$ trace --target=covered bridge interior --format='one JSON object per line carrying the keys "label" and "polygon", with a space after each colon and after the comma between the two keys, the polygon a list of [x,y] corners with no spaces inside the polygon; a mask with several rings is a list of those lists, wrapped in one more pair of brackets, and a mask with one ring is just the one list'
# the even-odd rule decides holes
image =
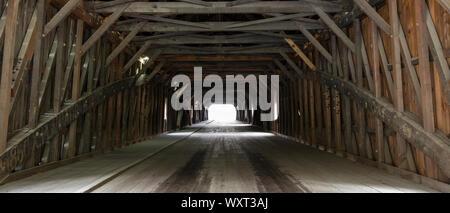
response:
{"label": "covered bridge interior", "polygon": [[[230,1],[190,0],[167,1],[127,0],[102,1],[80,0],[0,0],[0,60],[1,64],[0,105],[0,192],[289,192],[383,192],[450,191],[450,59],[450,2],[446,0],[239,0]],[[225,79],[227,75],[279,75],[279,91],[275,121],[261,121],[262,110],[236,109],[236,121],[224,122],[208,119],[208,109],[175,110],[171,106],[171,98],[176,91],[172,84],[173,77],[183,73],[194,80],[194,67],[202,67],[203,76],[214,74]],[[254,97],[246,91],[246,101]]]}

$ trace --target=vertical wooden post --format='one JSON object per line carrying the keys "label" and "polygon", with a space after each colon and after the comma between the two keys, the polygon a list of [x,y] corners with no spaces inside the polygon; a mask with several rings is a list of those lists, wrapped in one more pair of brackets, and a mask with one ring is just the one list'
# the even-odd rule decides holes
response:
{"label": "vertical wooden post", "polygon": [[[115,128],[115,134],[114,139],[116,148],[121,146],[120,139],[121,141],[121,128],[123,128],[122,123],[121,125],[122,115],[122,108],[123,96],[123,92],[119,92],[117,95],[116,115],[115,117],[116,121]],[[124,69],[123,71],[124,61],[124,55],[123,53],[119,55],[118,62],[119,60],[118,67],[118,80],[122,79],[123,77]]]}
{"label": "vertical wooden post", "polygon": [[[357,151],[352,149],[352,126],[351,121],[352,123],[351,114],[351,105],[350,98],[344,94],[342,97],[343,97],[343,112],[344,134],[344,139],[346,150],[346,152],[355,154],[356,152]],[[346,80],[350,80],[350,76],[348,62],[348,55],[349,51],[347,49],[345,45],[342,45],[342,52],[341,56],[343,60],[342,61],[343,71],[344,77],[342,77]]]}
{"label": "vertical wooden post", "polygon": [[305,134],[305,127],[304,122],[305,118],[304,107],[303,102],[304,102],[302,98],[303,97],[302,92],[302,88],[301,81],[300,79],[297,83],[296,89],[298,93],[299,104],[299,108],[300,116],[299,114],[300,122],[300,132],[301,138],[302,140],[306,140]]}
{"label": "vertical wooden post", "polygon": [[36,5],[37,9],[37,14],[36,29],[34,45],[35,45],[34,51],[33,64],[32,76],[31,85],[30,95],[29,114],[28,125],[29,123],[29,128],[33,129],[37,125],[39,110],[38,104],[39,90],[40,78],[40,74],[42,69],[43,53],[43,44],[44,40],[43,36],[43,30],[46,19],[45,12],[46,0],[39,0]]}
{"label": "vertical wooden post", "polygon": [[[54,80],[53,95],[53,105],[54,113],[57,113],[61,111],[61,86],[64,68],[66,52],[66,26],[66,22],[64,19],[60,24],[57,34],[58,44],[56,56],[56,64]],[[52,141],[52,146],[49,157],[50,157],[49,161],[57,161],[60,157],[60,141],[61,137],[57,134]]]}
{"label": "vertical wooden post", "polygon": [[[371,21],[371,41],[372,41],[371,45],[373,61],[372,65],[372,69],[374,73],[374,94],[376,98],[381,98],[381,80],[382,82],[379,63],[378,43],[378,29],[376,23],[373,21]],[[383,125],[382,121],[376,117],[375,124],[375,133],[377,148],[376,153],[377,151],[377,160],[379,164],[384,163],[384,144]]]}
{"label": "vertical wooden post", "polygon": [[310,116],[308,102],[309,104],[308,97],[308,92],[307,81],[306,79],[302,79],[301,82],[302,82],[303,90],[303,97],[304,103],[303,101],[304,107],[305,129],[305,133],[306,143],[309,144],[311,143],[311,128],[309,124],[310,124]]}
{"label": "vertical wooden post", "polygon": [[[343,153],[342,148],[342,143],[341,122],[341,115],[340,102],[340,98],[339,91],[335,89],[332,89],[332,93],[333,97],[332,96],[333,105],[334,127],[335,132],[334,136],[336,147],[336,154],[342,156]],[[331,39],[332,54],[333,68],[333,75],[338,76],[338,63],[337,44],[337,40],[335,35],[333,35]]]}
{"label": "vertical wooden post", "polygon": [[[113,147],[113,141],[114,139],[112,131],[114,120],[114,108],[115,108],[114,104],[115,96],[113,96],[109,98],[105,115],[106,117],[106,127],[104,141],[104,146],[106,150],[111,150]],[[117,65],[116,60],[113,60],[113,61],[109,67],[109,78],[107,81],[109,83],[113,82],[115,78]],[[106,66],[105,68],[106,70],[105,75],[107,75],[108,69]],[[115,49],[115,44],[113,44],[111,48],[111,49]]]}
{"label": "vertical wooden post", "polygon": [[[291,135],[292,137],[296,137],[295,124],[296,117],[295,114],[295,95],[293,91],[293,87],[292,84],[288,84],[287,86],[289,87],[289,96],[291,101],[290,106],[290,111],[291,117],[290,115],[291,127]],[[274,122],[270,122],[271,124]]]}
{"label": "vertical wooden post", "polygon": [[0,153],[2,153],[6,150],[8,131],[8,125],[10,108],[11,92],[11,84],[12,72],[9,72],[13,69],[15,52],[14,50],[16,38],[16,32],[18,11],[20,0],[8,0],[7,16],[5,30],[5,41],[4,46],[2,67],[0,87],[0,149]]}
{"label": "vertical wooden post", "polygon": [[[433,106],[433,98],[431,75],[430,68],[428,42],[428,31],[426,23],[426,16],[427,8],[425,0],[415,0],[414,2],[417,42],[419,62],[419,76],[421,88],[422,106],[422,119],[424,128],[427,132],[434,133],[435,131],[435,124]],[[437,178],[438,176],[435,171],[435,166],[429,158],[425,156],[425,160],[426,166],[425,166],[427,177]],[[422,153],[420,157],[422,157]]]}
{"label": "vertical wooden post", "polygon": [[[388,2],[390,23],[391,27],[391,64],[393,65],[394,85],[394,106],[398,112],[403,112],[404,110],[403,96],[402,79],[402,73],[400,53],[399,32],[399,23],[397,11],[397,0],[390,0]],[[406,156],[406,143],[402,137],[398,133],[396,137],[397,149],[397,163],[399,168],[407,169],[408,167]]]}
{"label": "vertical wooden post", "polygon": [[424,129],[428,131],[433,133],[435,129],[434,119],[432,93],[432,85],[430,73],[430,67],[428,45],[427,28],[425,19],[426,15],[426,8],[424,0],[415,0],[414,4],[415,8],[415,15],[416,27],[417,41],[419,61],[419,74],[421,86],[422,106],[422,111],[423,123]]}
{"label": "vertical wooden post", "polygon": [[[83,34],[84,26],[83,28],[84,22],[80,19],[78,19],[77,22],[76,46],[75,49],[75,60],[73,76],[72,87],[72,101],[75,101],[74,102],[78,100],[79,92],[80,75],[82,54],[81,50],[83,42]],[[69,134],[69,138],[68,157],[71,158],[75,156],[76,154],[76,136],[77,120],[76,120],[70,125]]]}
{"label": "vertical wooden post", "polygon": [[326,138],[327,150],[330,151],[331,151],[332,143],[332,137],[331,126],[332,122],[331,115],[331,101],[330,88],[327,86],[322,86],[323,90],[324,108],[325,117],[326,133]]}
{"label": "vertical wooden post", "polygon": [[[362,55],[361,50],[362,46],[361,31],[360,23],[359,19],[355,19],[353,27],[354,27],[355,52],[356,60],[356,72],[357,86],[361,88],[363,88],[363,84]],[[367,156],[366,147],[366,123],[364,107],[363,105],[359,105],[358,108],[358,142],[359,140],[358,147],[360,156],[365,157]]]}

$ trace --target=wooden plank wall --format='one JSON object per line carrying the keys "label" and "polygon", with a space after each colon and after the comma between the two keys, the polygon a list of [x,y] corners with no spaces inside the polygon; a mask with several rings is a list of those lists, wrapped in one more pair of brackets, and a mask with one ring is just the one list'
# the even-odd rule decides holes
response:
{"label": "wooden plank wall", "polygon": [[[73,129],[72,138],[68,127],[57,127],[62,130],[53,139],[43,142],[44,146],[29,147],[32,155],[26,155],[26,149],[15,143],[30,130],[29,120],[33,59],[36,52],[40,52],[42,66],[38,68],[39,72],[36,95],[38,99],[33,105],[37,105],[37,126],[71,105],[77,99],[73,94],[81,98],[112,83],[131,76],[129,70],[123,70],[124,63],[128,61],[132,56],[123,51],[109,66],[104,66],[106,58],[118,44],[105,36],[101,38],[80,58],[76,60],[76,46],[77,37],[84,43],[96,30],[91,23],[87,24],[75,16],[70,16],[66,18],[53,30],[42,38],[41,51],[34,51],[36,25],[36,19],[47,24],[58,11],[52,4],[46,2],[44,14],[35,13],[38,0],[19,1],[15,40],[5,41],[5,31],[12,27],[0,22],[0,56],[4,55],[3,51],[5,43],[14,42],[14,57],[11,90],[10,108],[1,110],[0,119],[8,119],[7,137],[0,139],[0,143],[6,145],[0,151],[0,155],[16,156],[22,153],[21,158],[14,161],[10,159],[0,162],[0,182],[6,176],[11,173],[45,165],[88,154],[105,152],[125,146],[175,128],[172,124],[168,126],[164,118],[166,100],[169,95],[167,86],[157,81],[144,85],[129,88],[110,97],[107,101],[96,106],[86,113],[81,115],[72,123]],[[3,22],[7,17],[6,1],[0,1],[0,11]],[[83,30],[77,35],[77,22],[80,20]],[[167,116],[170,120],[177,112],[167,110]],[[141,67],[140,62],[136,62],[130,69],[135,70]],[[69,153],[69,147],[74,147],[74,154]],[[2,86],[2,91],[6,92],[7,87]],[[119,35],[121,39],[127,35]],[[197,121],[204,120],[200,116]],[[76,86],[72,84],[78,82]]]}
{"label": "wooden plank wall", "polygon": [[[376,161],[382,164],[400,168],[441,182],[450,183],[450,179],[444,175],[438,165],[422,152],[406,141],[404,146],[397,141],[396,133],[383,123],[377,131],[377,118],[363,106],[359,106],[352,100],[348,101],[345,95],[324,86],[317,85],[309,80],[300,79],[291,83],[289,88],[293,89],[289,96],[280,99],[281,112],[278,120],[264,125],[269,130],[292,137],[308,145],[352,159],[363,158],[365,162],[376,165]],[[394,104],[395,81],[392,63],[392,38],[379,29],[372,34],[371,21],[367,16],[343,31],[353,42],[357,43],[355,28],[355,24],[360,23],[362,38],[362,64],[363,88],[373,93],[374,78],[379,81],[374,84],[380,87],[380,97]],[[419,123],[424,121],[422,106],[421,85],[419,51],[417,36],[415,1],[407,0],[398,0],[397,7],[400,27],[399,40],[402,66],[401,70],[404,112]],[[321,70],[355,82],[353,78],[358,71],[356,54],[349,51],[341,40],[337,40],[336,52],[332,51],[332,33],[328,36],[317,36],[321,38],[330,38],[321,40],[321,44],[339,61],[332,66],[315,48],[311,48],[309,58]],[[436,62],[430,53],[430,65],[432,92],[432,111],[426,113],[433,116],[436,134],[443,134],[450,138],[450,110],[449,101],[445,94],[445,88],[441,85],[446,83],[439,74]],[[427,4],[448,64],[450,59],[448,54],[450,47],[450,15],[436,0],[427,0]],[[387,23],[390,23],[389,5],[387,4],[376,10]],[[296,55],[295,59],[304,70],[307,65]],[[378,59],[374,57],[372,45],[377,45],[376,51]],[[364,119],[360,120],[358,111],[363,109]],[[361,128],[365,128],[365,137],[361,137],[360,132]],[[375,67],[379,68],[379,73],[375,76]],[[282,87],[282,94],[286,94],[286,87]],[[382,133],[378,143],[376,135]],[[406,159],[402,166],[402,154]],[[374,66],[374,60],[379,62],[378,66]],[[333,70],[343,70],[342,74]],[[401,147],[405,147],[404,153],[401,152]],[[345,56],[350,53],[350,57]]]}

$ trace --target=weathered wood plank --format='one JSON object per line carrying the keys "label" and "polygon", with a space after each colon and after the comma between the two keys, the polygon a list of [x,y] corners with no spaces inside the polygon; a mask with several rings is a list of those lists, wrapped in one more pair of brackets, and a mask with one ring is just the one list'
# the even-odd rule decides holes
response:
{"label": "weathered wood plank", "polygon": [[[186,26],[187,24],[183,22],[183,25],[177,24],[156,22],[152,23],[147,23],[142,27],[141,31],[144,32],[238,32],[242,32],[249,31],[247,32],[260,31],[271,31],[294,30],[298,30],[298,29],[295,23],[299,21],[281,21],[265,23],[257,24],[253,25],[230,28],[225,28],[225,26],[243,23],[241,22],[230,22],[226,21],[222,22],[201,22],[209,26],[207,29],[205,26]],[[131,31],[136,24],[127,24],[114,26],[110,29],[117,31],[125,32],[126,31]],[[303,26],[308,29],[326,29],[326,26],[320,23],[314,23],[304,22]]]}
{"label": "weathered wood plank", "polygon": [[320,43],[308,30],[299,23],[297,23],[297,25],[299,29],[303,34],[317,49],[331,64],[333,60],[331,55]]}
{"label": "weathered wood plank", "polygon": [[[392,0],[388,2],[390,23],[391,27],[391,63],[393,64],[394,86],[394,94],[395,98],[394,101],[395,109],[400,113],[404,111],[402,77],[402,73],[400,53],[399,30],[399,22],[397,8],[397,0]],[[408,164],[406,154],[407,150],[406,141],[398,133],[396,137],[397,153],[397,163],[399,168],[408,169]]]}
{"label": "weathered wood plank", "polygon": [[[300,57],[308,66],[311,70],[317,70],[317,68],[308,57],[295,43],[292,39],[286,38],[285,39],[285,40],[290,46]],[[285,35],[285,33],[284,32],[280,32],[281,35]]]}
{"label": "weathered wood plank", "polygon": [[13,70],[14,56],[14,48],[16,37],[16,29],[18,13],[19,6],[20,0],[9,0],[8,2],[6,26],[5,29],[5,40],[10,42],[5,42],[4,46],[2,67],[0,87],[0,107],[0,153],[3,153],[6,149],[7,144],[8,128],[8,124],[10,111],[11,83],[11,75],[12,73],[7,70]]}
{"label": "weathered wood plank", "polygon": [[355,45],[348,37],[336,24],[326,13],[326,12],[321,9],[317,7],[313,7],[314,11],[318,14],[322,21],[336,34],[351,51],[353,52],[357,51],[355,49]]}
{"label": "weathered wood plank", "polygon": [[[71,97],[74,102],[78,100],[79,92],[80,75],[81,65],[82,52],[83,40],[83,26],[84,24],[82,20],[77,20],[77,24],[75,48],[75,54],[74,67],[72,85],[72,97]],[[71,158],[75,156],[76,154],[76,136],[77,120],[75,120],[71,123],[69,131],[69,138],[68,157]]]}
{"label": "weathered wood plank", "polygon": [[107,19],[89,38],[83,45],[82,50],[81,48],[82,54],[83,56],[91,46],[101,37],[122,14],[124,11],[129,5],[130,4],[126,4],[122,6],[111,15],[107,17]]}
{"label": "weathered wood plank", "polygon": [[147,41],[135,54],[126,64],[123,69],[126,73],[133,65],[147,50],[151,45],[152,43],[151,41]]}
{"label": "weathered wood plank", "polygon": [[52,30],[58,26],[60,22],[70,15],[70,14],[80,2],[80,0],[69,0],[52,18],[45,26],[43,33],[43,36],[48,35]]}
{"label": "weathered wood plank", "polygon": [[[288,20],[296,18],[299,18],[304,16],[305,15],[301,13],[299,14],[294,14],[284,15],[268,18],[255,20],[251,21],[236,23],[225,25],[224,28],[232,28],[248,26],[259,24],[274,22],[279,21]],[[306,22],[311,23],[317,22],[318,23],[316,20],[310,19],[305,19]],[[296,21],[300,22],[299,20]]]}
{"label": "weathered wood plank", "polygon": [[[438,35],[432,19],[431,15],[427,6],[425,6],[426,20],[426,24],[428,29],[429,37],[429,46],[437,68],[438,73],[442,83],[441,84],[444,90],[447,100],[450,100],[450,73],[448,62],[444,54],[443,48]],[[446,102],[450,104],[450,101]]]}
{"label": "weathered wood plank", "polygon": [[[353,28],[354,28],[355,48],[358,52],[355,52],[356,68],[355,72],[356,76],[356,83],[358,87],[364,89],[363,78],[363,64],[361,50],[363,43],[361,33],[360,20],[355,18]],[[357,112],[358,130],[357,135],[358,147],[359,155],[366,158],[368,157],[366,150],[367,146],[366,135],[366,124],[365,109],[363,105],[358,105]]]}
{"label": "weathered wood plank", "polygon": [[29,113],[28,124],[30,128],[34,128],[37,124],[38,116],[38,105],[40,77],[42,69],[43,57],[43,31],[45,19],[46,1],[44,0],[39,0],[36,5],[37,16],[36,29],[36,33],[34,38],[35,40],[34,44],[35,46],[34,50],[33,65],[31,85],[30,99],[29,104]]}
{"label": "weathered wood plank", "polygon": [[59,42],[57,36],[55,36],[55,37],[50,50],[45,67],[45,70],[42,77],[39,88],[38,108],[39,110],[41,105],[45,92],[46,94],[47,87],[49,80],[52,68],[53,68],[54,61],[57,50],[58,44]]}
{"label": "weathered wood plank", "polygon": [[[372,44],[371,42],[372,56],[372,67],[374,74],[374,79],[373,77],[374,85],[374,89],[373,91],[375,98],[381,98],[382,93],[380,69],[379,55],[378,46],[377,41],[378,43],[378,29],[376,24],[372,19],[371,24],[371,38]],[[384,163],[384,141],[383,124],[380,119],[376,118],[375,123],[375,129],[376,151],[376,157],[379,164]]]}
{"label": "weathered wood plank", "polygon": [[388,67],[388,61],[387,57],[381,37],[380,33],[377,33],[377,39],[378,49],[380,53],[380,57],[382,64],[382,65],[386,79],[389,92],[389,93],[393,99],[395,99],[394,90],[394,86],[392,76],[390,71]]}
{"label": "weathered wood plank", "polygon": [[[158,14],[164,15],[165,14],[228,14],[251,13],[255,13],[259,14],[264,13],[296,13],[313,12],[311,6],[302,1],[260,1],[256,2],[249,2],[245,4],[229,6],[230,2],[207,2],[212,4],[209,8],[202,5],[198,5],[182,2],[133,2],[128,9],[125,10],[125,13],[135,13]],[[319,4],[313,3],[315,7],[319,8],[326,12],[343,12],[343,4],[327,2],[322,2]],[[92,12],[111,14],[121,5],[106,8],[96,9],[95,6],[99,4],[103,4],[104,2],[97,1],[95,2],[87,2],[85,3],[88,8],[92,8]]]}
{"label": "weathered wood plank", "polygon": [[353,1],[357,6],[361,8],[361,10],[365,12],[367,16],[371,18],[381,30],[382,30],[388,35],[392,34],[391,33],[390,27],[389,25],[377,12],[366,0],[353,0]]}
{"label": "weathered wood plank", "polygon": [[402,28],[401,24],[399,24],[399,39],[402,50],[401,52],[404,60],[403,60],[407,67],[409,72],[410,76],[418,102],[420,103],[419,108],[421,107],[422,100],[422,96],[420,91],[421,89],[416,70],[412,63],[411,53],[410,53],[406,37]]}
{"label": "weathered wood plank", "polygon": [[421,87],[420,93],[422,97],[422,110],[423,126],[426,131],[435,132],[434,119],[432,93],[432,85],[431,78],[429,57],[428,46],[428,41],[426,19],[426,8],[424,0],[414,0],[415,15],[416,27],[418,54],[419,60],[419,74],[421,81]]}
{"label": "weathered wood plank", "polygon": [[123,50],[131,41],[136,35],[145,23],[143,22],[135,26],[133,27],[135,27],[125,38],[110,54],[107,58],[105,64],[105,66],[107,66],[111,63],[113,59],[117,57]]}

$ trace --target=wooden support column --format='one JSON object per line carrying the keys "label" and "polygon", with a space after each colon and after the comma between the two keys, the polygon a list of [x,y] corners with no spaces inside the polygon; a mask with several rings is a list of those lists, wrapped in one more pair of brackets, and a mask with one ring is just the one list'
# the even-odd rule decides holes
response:
{"label": "wooden support column", "polygon": [[[122,117],[123,110],[122,109],[123,97],[123,93],[121,92],[117,94],[116,113],[115,120],[116,118],[115,129],[115,146],[118,148],[122,147],[121,146],[121,133],[122,133],[121,129],[123,128]],[[117,80],[121,80],[123,77],[124,72],[123,68],[124,60],[124,55],[123,53],[119,55],[118,72],[118,76]]]}
{"label": "wooden support column", "polygon": [[305,139],[307,144],[311,144],[311,132],[310,121],[309,104],[308,106],[309,101],[308,89],[307,84],[308,80],[306,79],[300,79],[300,80],[302,83],[303,96],[304,112],[304,116],[305,134]]}
{"label": "wooden support column", "polygon": [[[428,31],[427,27],[426,20],[427,9],[425,0],[415,0],[414,3],[417,40],[418,53],[419,61],[419,75],[421,88],[422,106],[422,123],[424,128],[426,132],[434,133],[435,131],[434,111],[432,84],[430,68],[429,55],[429,50]],[[425,164],[426,174],[428,177],[437,178],[437,169],[435,170],[435,166],[431,160],[425,155]],[[422,153],[417,156],[424,157]],[[445,81],[442,83],[445,84]]]}
{"label": "wooden support column", "polygon": [[[296,80],[297,84],[296,89],[298,94],[299,104],[299,109],[300,127],[300,135],[302,140],[306,140],[305,134],[305,127],[304,122],[305,118],[304,107],[303,103],[304,103],[302,92],[302,81],[300,80]],[[297,77],[296,79],[298,79]]]}
{"label": "wooden support column", "polygon": [[[371,38],[372,44],[371,42],[372,56],[372,69],[374,73],[374,94],[375,98],[381,98],[382,93],[381,89],[381,81],[382,81],[381,77],[379,60],[378,43],[377,45],[378,39],[378,31],[376,23],[372,19],[371,24]],[[377,160],[380,165],[384,162],[384,140],[383,125],[382,121],[378,118],[376,118],[375,123],[375,135],[377,147],[376,152]]]}
{"label": "wooden support column", "polygon": [[9,115],[10,111],[11,89],[11,75],[12,73],[8,71],[13,69],[14,59],[15,54],[14,50],[15,48],[17,20],[19,6],[20,0],[8,0],[7,16],[5,30],[5,41],[9,41],[4,43],[3,57],[1,78],[0,87],[0,149],[0,153],[3,153],[6,149],[7,145],[8,127]]}
{"label": "wooden support column", "polygon": [[[363,89],[363,73],[361,48],[362,44],[360,23],[359,19],[355,19],[353,24],[354,30],[355,47],[357,51],[355,52],[356,64],[356,70],[355,70],[357,86]],[[358,143],[359,155],[363,157],[367,157],[366,145],[366,126],[365,111],[364,105],[360,104],[359,103],[357,113],[358,111]]]}
{"label": "wooden support column", "polygon": [[45,20],[45,14],[46,0],[39,0],[36,5],[37,9],[37,15],[36,30],[34,46],[35,44],[34,52],[33,65],[30,95],[29,115],[28,124],[31,129],[37,125],[39,111],[38,102],[39,93],[40,75],[41,71],[43,67],[42,65],[43,57],[43,46],[44,38],[42,37],[43,33],[43,29]]}
{"label": "wooden support column", "polygon": [[313,147],[317,147],[317,136],[316,127],[315,110],[314,85],[314,81],[312,80],[307,80],[306,83],[307,81],[309,92],[309,97],[310,109],[311,127],[312,140],[311,142]]}
{"label": "wooden support column", "polygon": [[[326,132],[326,140],[325,138],[326,146],[328,151],[331,152],[332,142],[332,126],[331,107],[331,96],[330,87],[326,85],[322,86],[323,101],[324,105],[323,107],[324,111],[324,115]],[[325,65],[326,72],[330,72],[330,70],[328,70],[329,67],[327,62],[324,62],[322,59],[322,63],[327,65]]]}
{"label": "wooden support column", "polygon": [[[317,81],[313,81],[315,93],[315,104],[316,110],[315,108],[316,113],[317,127],[319,134],[318,140],[318,144],[322,144],[323,142],[323,129],[324,131],[323,124],[323,120],[322,99],[321,86],[319,82]],[[320,56],[317,51],[314,54],[314,61],[316,65],[320,65]]]}
{"label": "wooden support column", "polygon": [[[78,19],[77,22],[76,40],[75,55],[75,60],[73,76],[72,87],[72,101],[74,102],[78,100],[79,92],[80,75],[81,65],[82,54],[81,50],[83,39],[84,24],[82,20]],[[68,157],[71,158],[75,156],[76,154],[76,136],[77,120],[74,120],[70,126],[69,133],[69,138]]]}
{"label": "wooden support column", "polygon": [[[112,149],[114,144],[113,141],[114,140],[112,128],[113,128],[114,120],[115,101],[116,97],[110,97],[108,101],[107,107],[106,118],[106,127],[104,141],[104,146],[106,150],[110,150]],[[116,73],[117,71],[117,64],[115,59],[112,63],[112,65],[108,67],[104,67],[105,71],[105,75],[108,75],[108,69],[109,71],[109,76],[108,83],[114,82]],[[112,44],[112,50],[115,46],[115,44]]]}
{"label": "wooden support column", "polygon": [[[350,98],[346,95],[345,94],[341,97],[343,97],[343,112],[344,134],[344,141],[346,149],[346,152],[354,154],[357,152],[353,149],[352,136],[352,126],[351,109],[351,105]],[[343,72],[344,76],[343,77],[346,81],[350,81],[350,76],[348,59],[348,55],[349,51],[347,49],[343,44],[342,47],[342,60]]]}
{"label": "wooden support column", "polygon": [[[404,112],[403,95],[402,79],[401,60],[400,54],[399,31],[399,23],[397,11],[397,0],[390,0],[388,3],[389,10],[389,14],[391,29],[391,64],[393,65],[394,87],[394,94],[395,98],[394,100],[394,104],[396,111],[400,112]],[[404,139],[397,133],[396,139],[397,147],[397,166],[403,169],[407,169],[408,165],[406,157],[406,143]]]}
{"label": "wooden support column", "polygon": [[[342,156],[343,154],[342,143],[341,122],[340,96],[339,91],[335,89],[332,89],[332,95],[333,111],[334,131],[335,129],[334,135],[334,139],[336,147],[336,154]],[[331,47],[333,63],[332,62],[333,71],[333,75],[337,77],[338,77],[338,56],[337,41],[336,36],[333,35],[331,38]]]}
{"label": "wooden support column", "polygon": [[[65,60],[67,53],[66,46],[66,41],[67,25],[65,20],[60,25],[60,26],[57,32],[58,45],[56,55],[56,65],[54,78],[53,97],[53,105],[54,113],[59,113],[61,110],[61,86],[64,68]],[[61,138],[58,134],[52,141],[52,147],[50,151],[49,157],[49,161],[56,161],[61,157],[60,152],[60,148]]]}

